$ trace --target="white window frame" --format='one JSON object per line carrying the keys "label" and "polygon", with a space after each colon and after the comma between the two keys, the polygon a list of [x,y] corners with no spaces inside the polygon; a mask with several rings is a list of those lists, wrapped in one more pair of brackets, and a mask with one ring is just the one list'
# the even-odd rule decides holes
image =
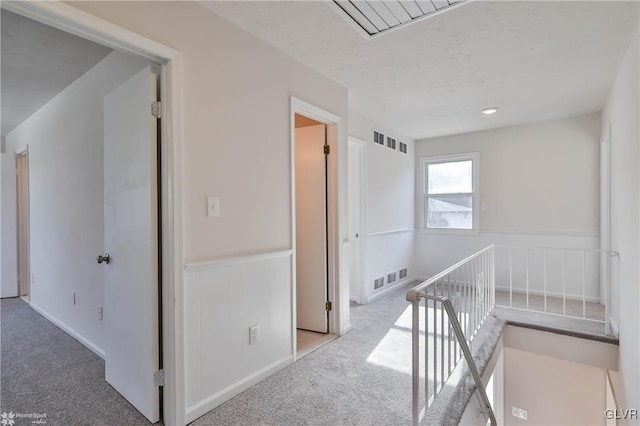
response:
{"label": "white window frame", "polygon": [[[420,203],[420,230],[424,233],[451,234],[466,234],[475,235],[479,233],[479,215],[480,211],[479,196],[479,164],[480,160],[479,152],[472,152],[440,156],[424,157],[420,157],[421,171],[421,191],[419,205]],[[426,221],[426,208],[425,204],[428,186],[428,165],[435,164],[453,162],[459,161],[472,161],[472,221],[473,225],[472,229],[428,228]]]}

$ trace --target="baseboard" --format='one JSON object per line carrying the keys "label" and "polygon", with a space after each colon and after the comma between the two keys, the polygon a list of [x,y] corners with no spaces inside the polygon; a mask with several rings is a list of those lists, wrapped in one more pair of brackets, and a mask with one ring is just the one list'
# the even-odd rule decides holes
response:
{"label": "baseboard", "polygon": [[55,317],[31,301],[29,304],[34,310],[82,344],[97,355],[103,359],[105,358],[104,350],[99,347],[74,330],[74,329],[65,323]]}
{"label": "baseboard", "polygon": [[[583,297],[580,295],[568,294],[565,296],[567,300],[582,301]],[[600,303],[600,296],[596,297],[586,296],[585,299],[588,302]],[[547,291],[547,296],[557,298],[561,298],[563,297],[562,293],[552,292]],[[544,296],[544,291],[532,290],[530,288],[529,293],[531,295],[540,296]],[[524,294],[526,293],[526,289],[517,288],[513,288],[513,293]],[[496,286],[496,290],[509,292],[509,287],[500,287]]]}
{"label": "baseboard", "polygon": [[234,397],[240,393],[263,380],[293,362],[293,356],[289,356],[266,367],[256,372],[237,382],[218,392],[187,408],[186,413],[186,424],[190,423],[218,406]]}
{"label": "baseboard", "polygon": [[375,293],[369,296],[364,304],[370,303],[398,289],[413,281],[418,279],[414,277],[406,278],[402,280],[391,286],[385,287],[379,290],[375,291]]}

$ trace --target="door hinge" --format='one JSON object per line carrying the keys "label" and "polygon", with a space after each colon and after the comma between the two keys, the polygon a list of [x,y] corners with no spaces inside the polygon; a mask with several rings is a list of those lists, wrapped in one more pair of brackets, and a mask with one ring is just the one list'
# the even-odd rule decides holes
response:
{"label": "door hinge", "polygon": [[332,302],[330,301],[326,301],[325,306],[326,311],[331,311],[332,309]]}
{"label": "door hinge", "polygon": [[165,384],[165,374],[163,369],[159,370],[154,373],[154,386],[164,386]]}
{"label": "door hinge", "polygon": [[324,153],[325,155],[329,155],[330,153],[330,146],[328,145],[324,145]]}
{"label": "door hinge", "polygon": [[151,112],[152,116],[157,118],[161,118],[162,105],[160,101],[156,101],[151,103]]}

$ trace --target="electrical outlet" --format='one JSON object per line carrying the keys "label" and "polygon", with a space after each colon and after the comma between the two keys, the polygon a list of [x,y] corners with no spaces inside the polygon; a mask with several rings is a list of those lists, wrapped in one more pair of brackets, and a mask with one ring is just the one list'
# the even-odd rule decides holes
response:
{"label": "electrical outlet", "polygon": [[211,218],[214,217],[219,217],[220,215],[220,202],[219,197],[215,196],[207,196],[206,201],[207,199],[207,217]]}
{"label": "electrical outlet", "polygon": [[516,407],[512,406],[512,416],[523,420],[526,421],[527,419],[527,411],[523,409]]}
{"label": "electrical outlet", "polygon": [[259,326],[257,325],[253,325],[249,327],[249,344],[252,345],[258,342],[259,338]]}
{"label": "electrical outlet", "polygon": [[99,307],[98,308],[98,318],[101,322],[103,319],[103,307],[101,306]]}

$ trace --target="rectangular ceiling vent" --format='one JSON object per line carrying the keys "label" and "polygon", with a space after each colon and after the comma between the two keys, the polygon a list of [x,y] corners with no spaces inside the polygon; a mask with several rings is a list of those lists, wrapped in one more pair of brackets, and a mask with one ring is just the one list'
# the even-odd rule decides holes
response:
{"label": "rectangular ceiling vent", "polygon": [[450,9],[466,2],[466,0],[393,0],[354,0],[350,1],[334,0],[332,3],[339,14],[362,30],[362,34],[367,38],[371,38],[406,25]]}
{"label": "rectangular ceiling vent", "polygon": [[385,135],[382,133],[374,130],[374,143],[376,143],[384,146],[385,144]]}

